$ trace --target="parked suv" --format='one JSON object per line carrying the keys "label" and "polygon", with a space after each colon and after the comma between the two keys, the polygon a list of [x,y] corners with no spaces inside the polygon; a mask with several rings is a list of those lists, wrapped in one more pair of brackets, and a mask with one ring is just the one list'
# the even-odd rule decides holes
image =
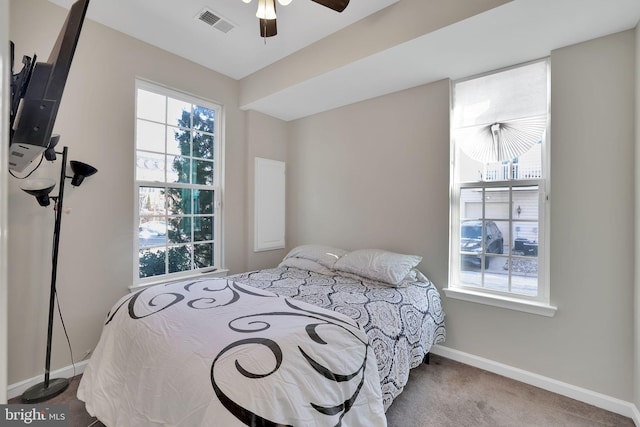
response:
{"label": "parked suv", "polygon": [[[462,262],[480,266],[482,257],[482,221],[478,220],[463,221],[461,228],[461,251]],[[503,254],[503,237],[502,233],[494,221],[485,221],[485,238],[484,240],[485,254]],[[490,257],[485,257],[485,270],[489,267],[490,261]],[[474,254],[469,254],[470,251]]]}

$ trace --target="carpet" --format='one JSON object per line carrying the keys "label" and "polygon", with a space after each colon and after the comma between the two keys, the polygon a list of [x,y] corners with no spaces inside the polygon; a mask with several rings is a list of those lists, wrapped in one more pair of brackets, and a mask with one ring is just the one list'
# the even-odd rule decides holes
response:
{"label": "carpet", "polygon": [[613,427],[634,426],[633,421],[629,418],[532,386],[495,374],[438,356],[432,354],[430,365],[421,365],[411,371],[408,384],[386,413],[389,427],[524,427],[571,427],[609,426]]}

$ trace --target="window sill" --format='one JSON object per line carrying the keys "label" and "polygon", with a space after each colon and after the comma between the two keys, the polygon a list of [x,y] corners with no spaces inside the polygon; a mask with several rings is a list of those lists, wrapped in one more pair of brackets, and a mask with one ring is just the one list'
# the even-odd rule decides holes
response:
{"label": "window sill", "polygon": [[135,284],[128,286],[129,292],[133,292],[156,285],[170,283],[202,277],[209,278],[221,277],[225,277],[229,273],[229,269],[217,269],[212,271],[210,270],[206,270],[202,272],[197,272],[193,274],[170,279],[161,279],[153,281]]}
{"label": "window sill", "polygon": [[479,292],[475,292],[471,290],[450,287],[442,289],[447,297],[460,300],[488,305],[496,307],[525,312],[548,317],[553,317],[557,311],[557,307],[542,303],[514,298],[504,297],[506,296],[491,295]]}

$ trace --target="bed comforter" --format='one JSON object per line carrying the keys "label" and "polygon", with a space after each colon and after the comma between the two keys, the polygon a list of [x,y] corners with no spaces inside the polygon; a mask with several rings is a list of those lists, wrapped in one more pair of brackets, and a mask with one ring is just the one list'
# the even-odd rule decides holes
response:
{"label": "bed comforter", "polygon": [[256,271],[230,276],[234,281],[270,291],[290,299],[302,301],[349,316],[365,331],[376,356],[385,411],[402,391],[408,380],[410,370],[420,364],[433,345],[445,341],[444,314],[439,293],[431,281],[418,271],[415,280],[405,286],[397,287],[349,274],[325,274],[281,265],[277,268]]}
{"label": "bed comforter", "polygon": [[[370,341],[350,316],[225,279],[209,279],[154,286],[122,298],[109,313],[99,342],[84,373],[78,391],[78,397],[85,402],[87,411],[108,426],[218,426],[265,425],[320,426],[386,426],[373,346],[379,345],[379,340]],[[416,328],[420,322],[411,322]]]}

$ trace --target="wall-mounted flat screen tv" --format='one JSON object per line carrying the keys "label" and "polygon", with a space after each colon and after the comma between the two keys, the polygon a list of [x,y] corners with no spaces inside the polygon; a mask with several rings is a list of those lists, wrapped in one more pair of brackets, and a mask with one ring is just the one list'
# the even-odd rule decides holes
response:
{"label": "wall-mounted flat screen tv", "polygon": [[56,117],[88,6],[90,0],[77,0],[71,7],[47,62],[36,62],[36,54],[32,58],[25,56],[22,61],[23,66],[21,71],[13,74],[14,60],[14,46],[11,42],[11,83],[9,169],[21,172],[44,152],[49,146]]}

